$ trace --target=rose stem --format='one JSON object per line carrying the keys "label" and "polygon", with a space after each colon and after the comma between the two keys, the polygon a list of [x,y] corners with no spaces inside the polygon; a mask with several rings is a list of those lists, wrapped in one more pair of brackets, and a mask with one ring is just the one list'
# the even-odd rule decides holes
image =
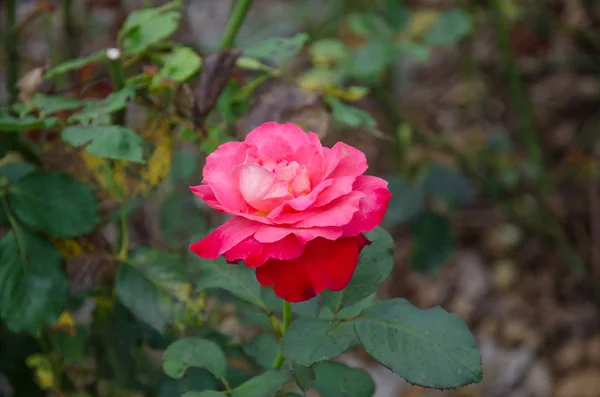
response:
{"label": "rose stem", "polygon": [[[282,334],[282,338],[287,331],[292,320],[292,316],[291,303],[284,301],[283,304],[283,315]],[[273,364],[273,369],[279,369],[284,362],[284,358],[281,347],[278,352]]]}
{"label": "rose stem", "polygon": [[[109,71],[115,90],[122,90],[125,86],[125,77],[121,60],[121,51],[116,48],[111,48],[106,51],[109,64]],[[128,251],[128,235],[127,212],[125,202],[123,202],[121,207],[120,222],[120,239],[119,252],[118,256],[120,260],[127,261]],[[125,126],[126,120],[126,107],[113,113],[113,124],[121,126]],[[114,162],[112,162],[112,167],[114,173]]]}
{"label": "rose stem", "polygon": [[237,0],[230,17],[226,26],[224,35],[221,42],[221,47],[223,49],[232,47],[239,29],[244,20],[249,9],[252,3],[252,0]]}

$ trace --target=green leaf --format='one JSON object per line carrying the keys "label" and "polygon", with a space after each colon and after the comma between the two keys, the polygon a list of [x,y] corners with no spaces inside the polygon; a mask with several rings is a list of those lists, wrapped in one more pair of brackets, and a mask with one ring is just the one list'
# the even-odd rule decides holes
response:
{"label": "green leaf", "polygon": [[130,13],[124,23],[121,30],[118,34],[119,40],[141,26],[146,24],[157,16],[166,12],[172,11],[180,9],[182,5],[180,0],[175,0],[155,8],[147,8]]}
{"label": "green leaf", "polygon": [[55,125],[57,121],[56,117],[44,120],[31,116],[26,116],[22,118],[18,118],[11,115],[10,114],[0,113],[0,132],[23,132],[31,130],[35,130],[49,128]]}
{"label": "green leaf", "polygon": [[74,126],[66,128],[62,133],[62,139],[73,146],[78,147],[85,145],[87,152],[98,157],[142,163],[145,161],[142,159],[144,140],[132,130],[125,127],[113,125],[107,126]]}
{"label": "green leaf", "polygon": [[312,367],[308,367],[297,363],[292,363],[292,373],[295,380],[300,389],[306,392],[311,388],[314,381],[314,370]]}
{"label": "green leaf", "polygon": [[128,103],[135,95],[135,88],[131,86],[127,86],[122,89],[109,95],[105,98],[95,101],[88,101],[85,107],[79,112],[71,116],[68,121],[71,123],[79,122],[85,124],[101,124],[109,120],[110,115],[115,112],[126,107]]}
{"label": "green leaf", "polygon": [[472,31],[472,23],[470,17],[465,11],[459,10],[452,10],[443,13],[427,33],[425,34],[424,39],[426,43],[437,45],[442,45],[453,44]]}
{"label": "green leaf", "polygon": [[355,322],[356,333],[365,349],[371,356],[412,384],[425,387],[432,387],[440,389],[453,388],[481,381],[482,377],[481,359],[476,344],[476,340],[464,322],[458,315],[448,313],[439,307],[423,310],[414,307],[406,299],[392,299],[378,304],[364,311]]}
{"label": "green leaf", "polygon": [[225,378],[227,367],[226,357],[218,345],[208,340],[199,338],[187,338],[178,340],[172,344],[165,350],[163,358],[163,370],[170,377],[178,379],[182,378],[189,367],[196,367],[203,368],[209,371],[219,379]]}
{"label": "green leaf", "polygon": [[267,308],[261,298],[261,287],[256,278],[253,270],[248,268],[241,264],[234,265],[225,263],[222,258],[214,261],[198,258],[193,258],[192,268],[196,273],[196,288],[201,289],[218,288],[225,289],[239,298],[262,308]]}
{"label": "green leaf", "polygon": [[352,324],[348,322],[331,321],[319,319],[307,318],[297,318],[291,325],[281,341],[283,353],[285,357],[290,358],[306,366],[310,366],[316,362],[330,359],[339,355],[345,351],[352,344],[356,337],[355,337]]}
{"label": "green leaf", "polygon": [[343,290],[338,292],[334,292],[326,290],[321,294],[324,298],[325,302],[335,313],[339,313],[342,308],[351,306],[376,291],[377,289],[390,274],[393,267],[393,240],[389,233],[380,227],[375,229],[365,235],[372,243],[364,248],[360,255],[357,267],[347,287]]}
{"label": "green leaf", "polygon": [[142,247],[135,251],[131,262],[120,264],[116,280],[116,293],[122,303],[140,319],[160,331],[175,320],[177,316],[181,314],[184,308],[184,302],[188,299],[191,288],[183,263],[177,255],[165,253],[150,248]]}
{"label": "green leaf", "polygon": [[303,48],[309,37],[306,33],[298,33],[292,37],[284,38],[270,38],[255,46],[244,50],[244,55],[251,57],[263,59],[264,58],[273,60],[280,63],[289,59],[297,55]]}
{"label": "green leaf", "polygon": [[171,53],[166,55],[163,59],[164,63],[162,68],[158,72],[154,80],[158,82],[164,79],[180,83],[184,82],[200,70],[202,60],[195,51],[187,47],[177,47]]}
{"label": "green leaf", "polygon": [[204,391],[200,391],[202,392],[194,391],[190,391],[183,394],[182,397],[226,397],[226,395],[220,392],[215,391],[211,390],[208,390]]}
{"label": "green leaf", "polygon": [[30,173],[9,187],[8,199],[18,219],[32,228],[54,237],[61,238],[75,237],[91,232],[100,222],[97,198],[90,189],[68,175],[55,172],[46,173],[41,171],[36,171]]}
{"label": "green leaf", "polygon": [[52,68],[45,73],[44,78],[46,79],[50,79],[58,75],[66,73],[73,70],[77,70],[89,64],[106,61],[107,59],[106,50],[101,51],[88,56],[75,59],[64,62],[57,65]]}
{"label": "green leaf", "polygon": [[152,45],[169,36],[177,30],[181,17],[181,13],[178,9],[182,6],[180,1],[174,1],[157,8],[144,9],[130,13],[121,30],[117,38],[122,42],[126,54],[136,54],[144,51]]}
{"label": "green leaf", "polygon": [[267,333],[262,333],[252,340],[244,348],[244,352],[254,359],[257,364],[264,368],[271,368],[278,351],[279,345],[273,334]]}
{"label": "green leaf", "polygon": [[340,63],[347,57],[347,49],[345,43],[338,39],[330,39],[324,39],[318,40],[311,44],[309,50],[310,55],[314,63],[319,64],[335,65]]}
{"label": "green leaf", "polygon": [[27,104],[30,106],[38,110],[42,118],[46,115],[50,115],[61,111],[74,110],[79,108],[85,105],[86,103],[76,98],[61,96],[57,96],[45,95],[40,93],[36,93],[32,100]]}
{"label": "green leaf", "polygon": [[448,205],[452,207],[463,205],[467,203],[471,200],[471,186],[468,179],[464,175],[453,169],[436,163],[431,165],[428,169],[423,179],[422,186],[426,193],[444,202]]}
{"label": "green leaf", "polygon": [[8,328],[14,332],[26,332],[36,333],[45,325],[54,323],[62,311],[66,303],[68,290],[68,282],[61,270],[62,257],[59,251],[48,242],[32,234],[19,230],[11,230],[0,241],[0,316]]}
{"label": "green leaf", "polygon": [[332,114],[333,118],[342,124],[354,128],[363,127],[378,136],[382,134],[377,128],[377,122],[369,113],[359,108],[345,104],[337,98],[328,95],[326,98],[327,103],[331,106]]}
{"label": "green leaf", "polygon": [[53,330],[48,332],[49,337],[52,342],[52,344],[59,354],[66,365],[70,365],[82,360],[86,357],[85,350],[87,342],[90,332],[90,328],[86,326],[75,326],[73,334],[59,330]]}
{"label": "green leaf", "polygon": [[391,37],[394,33],[392,29],[382,17],[372,13],[353,13],[348,16],[348,23],[351,30],[358,35],[367,38],[374,37],[386,39]]}
{"label": "green leaf", "polygon": [[402,41],[398,46],[398,50],[403,54],[409,56],[413,59],[419,62],[424,62],[428,60],[430,56],[431,52],[431,47],[417,42],[407,41]]}
{"label": "green leaf", "polygon": [[403,32],[409,26],[412,16],[412,11],[401,2],[397,0],[386,0],[385,5],[385,10],[384,15],[388,22],[391,26],[396,32]]}
{"label": "green leaf", "polygon": [[349,52],[348,56],[342,64],[344,73],[349,77],[365,83],[372,84],[378,82],[379,78],[386,68],[392,64],[397,54],[396,46],[393,41],[373,39],[369,41],[364,45]]}
{"label": "green leaf", "polygon": [[0,179],[5,179],[9,183],[13,183],[17,181],[27,175],[36,170],[36,167],[31,164],[22,162],[15,162],[13,163],[9,163],[0,167]]}
{"label": "green leaf", "polygon": [[394,299],[380,303],[363,312],[355,323],[356,332],[367,353],[410,383],[420,386],[441,389],[453,388],[481,381],[482,377],[481,360],[474,337],[465,323],[458,315],[449,313],[439,307],[423,310],[414,307],[406,299]]}
{"label": "green leaf", "polygon": [[287,382],[291,380],[291,375],[289,371],[285,369],[279,370],[270,370],[247,381],[232,391],[231,396],[234,397],[273,397]]}
{"label": "green leaf", "polygon": [[424,204],[424,196],[423,192],[419,187],[412,184],[407,181],[399,175],[393,175],[384,179],[388,180],[388,188],[392,194],[384,220],[384,224],[390,226],[407,223],[412,220],[422,212]]}
{"label": "green leaf", "polygon": [[450,222],[446,217],[430,211],[426,211],[419,216],[411,227],[413,244],[411,256],[411,263],[412,267],[420,271],[429,271],[437,268],[443,265],[450,257],[452,253],[454,245],[454,235]]}
{"label": "green leaf", "polygon": [[[292,311],[296,314],[306,317],[316,317],[320,309],[321,304],[318,295],[308,300],[303,302],[292,304]],[[281,307],[281,305],[278,306]]]}
{"label": "green leaf", "polygon": [[374,395],[375,390],[375,386],[369,374],[364,370],[357,368],[352,368],[344,364],[336,362],[320,362],[315,367],[315,377],[314,388],[319,392],[322,397],[370,397]]}
{"label": "green leaf", "polygon": [[363,310],[373,305],[378,302],[376,295],[376,293],[373,293],[362,299],[356,303],[350,306],[344,308],[338,313],[338,318],[346,318],[355,317],[359,315]]}

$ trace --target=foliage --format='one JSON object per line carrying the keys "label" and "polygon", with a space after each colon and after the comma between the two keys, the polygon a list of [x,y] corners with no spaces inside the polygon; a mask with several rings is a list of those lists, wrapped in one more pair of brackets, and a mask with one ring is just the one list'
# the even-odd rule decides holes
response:
{"label": "foliage", "polygon": [[[358,104],[385,81],[387,69],[402,56],[424,61],[433,46],[455,44],[474,29],[469,14],[457,9],[439,13],[425,26],[415,25],[414,13],[397,1],[379,1],[372,11],[347,14],[340,23],[358,42],[335,37],[314,38],[303,32],[287,37],[274,37],[244,48],[202,56],[195,49],[169,41],[182,21],[182,1],[130,12],[117,35],[118,51],[108,49],[53,65],[42,74],[48,89],[40,83],[31,94],[0,112],[0,223],[4,235],[0,241],[0,333],[3,340],[23,340],[27,346],[13,362],[33,373],[38,390],[30,393],[31,381],[22,387],[15,372],[6,372],[7,380],[19,389],[16,395],[109,396],[261,397],[279,395],[296,396],[313,387],[325,397],[373,395],[375,384],[366,372],[331,360],[360,344],[371,356],[412,383],[435,388],[452,388],[481,380],[481,365],[473,337],[462,320],[440,309],[420,310],[401,300],[377,301],[376,291],[393,269],[393,238],[381,227],[366,234],[371,243],[362,251],[357,268],[346,289],[327,293],[291,308],[258,283],[252,268],[196,258],[187,251],[188,242],[208,232],[208,222],[184,187],[200,177],[198,151],[208,154],[221,144],[236,139],[231,135],[232,127],[248,114],[259,87],[267,81],[288,81],[299,56],[307,55],[310,67],[290,83],[316,97],[315,107],[326,109],[332,129],[360,129],[380,139],[388,139],[378,121]],[[443,264],[452,253],[453,239],[450,223],[442,211],[427,207],[430,199],[449,207],[462,206],[470,199],[470,186],[460,172],[434,163],[414,181],[395,174],[388,177],[394,197],[384,223],[389,229],[408,223],[414,242],[411,262],[419,270],[431,270]],[[222,323],[232,312],[261,331],[246,344],[223,331]],[[144,220],[144,202],[159,203],[158,237],[132,236]],[[90,95],[86,88],[109,71],[112,82]],[[131,120],[129,110],[142,110],[141,122]],[[199,91],[189,88],[197,76],[204,84]],[[0,362],[10,359],[1,348]],[[74,87],[64,91],[65,81]]]}

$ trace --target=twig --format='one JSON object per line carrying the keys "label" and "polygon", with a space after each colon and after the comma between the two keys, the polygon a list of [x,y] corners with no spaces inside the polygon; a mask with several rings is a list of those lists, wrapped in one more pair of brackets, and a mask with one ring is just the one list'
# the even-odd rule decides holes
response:
{"label": "twig", "polygon": [[73,20],[72,4],[72,0],[62,0],[62,16],[64,27],[64,36],[65,60],[76,58],[78,54],[79,47],[75,30],[75,26]]}
{"label": "twig", "polygon": [[6,85],[8,92],[9,104],[11,105],[17,102],[18,96],[18,91],[17,84],[19,73],[19,63],[18,44],[19,34],[16,28],[16,0],[5,0],[6,8],[5,7],[6,19],[6,28],[8,32],[5,45],[7,60],[7,68]]}
{"label": "twig", "polygon": [[[109,69],[112,81],[114,85],[116,90],[122,90],[125,86],[125,77],[123,67],[121,61],[121,51],[116,48],[109,48],[106,53],[109,61]],[[126,112],[127,108],[125,107],[119,110],[114,113],[113,118],[113,123],[121,126],[125,126],[126,122]]]}
{"label": "twig", "polygon": [[528,94],[523,83],[519,69],[511,49],[510,37],[508,23],[503,15],[499,0],[490,0],[495,24],[496,39],[500,48],[504,64],[508,68],[509,78],[509,87],[510,93],[522,134],[523,143],[529,159],[537,169],[536,184],[539,189],[545,189],[545,169],[542,149],[537,134],[530,102],[528,98]]}
{"label": "twig", "polygon": [[231,48],[233,45],[238,32],[240,27],[243,22],[250,7],[252,3],[252,0],[237,0],[230,17],[226,26],[224,35],[221,42],[221,48]]}

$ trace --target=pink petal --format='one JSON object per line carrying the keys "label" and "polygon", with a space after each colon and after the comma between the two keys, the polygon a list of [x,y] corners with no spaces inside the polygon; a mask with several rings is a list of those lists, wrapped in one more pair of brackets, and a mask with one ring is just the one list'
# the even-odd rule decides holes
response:
{"label": "pink petal", "polygon": [[321,207],[342,196],[349,194],[352,190],[356,178],[352,176],[345,176],[332,179],[328,179],[323,182],[331,181],[328,187],[320,193],[318,197],[314,203],[314,207]]}
{"label": "pink petal", "polygon": [[291,123],[281,124],[274,122],[267,122],[256,128],[249,133],[245,139],[245,143],[256,148],[258,153],[262,156],[268,157],[276,162],[286,159],[291,159],[295,151],[301,146],[310,144],[310,141],[305,132],[297,126]]}
{"label": "pink petal", "polygon": [[303,213],[311,214],[304,219],[293,224],[294,227],[301,228],[323,227],[334,226],[344,226],[348,224],[353,217],[354,213],[358,211],[361,198],[365,196],[365,193],[358,191],[353,191],[347,195],[341,197],[322,207],[316,208],[311,208]]}
{"label": "pink petal", "polygon": [[234,168],[238,165],[243,163],[246,157],[247,146],[239,142],[229,142],[220,146],[212,153],[207,157],[203,172],[204,182],[208,184],[213,192],[217,202],[223,207],[230,212],[244,211],[247,207],[247,205],[239,191],[239,187],[236,179],[232,176]]}
{"label": "pink petal", "polygon": [[304,196],[300,196],[285,202],[281,205],[273,210],[269,215],[269,218],[276,220],[279,215],[287,209],[292,208],[294,213],[298,213],[295,211],[302,211],[306,209],[312,205],[318,198],[321,192],[331,185],[333,182],[333,180],[326,180],[321,183],[314,188],[308,195]]}
{"label": "pink petal", "polygon": [[203,184],[196,186],[190,186],[190,190],[196,195],[205,201],[207,205],[218,211],[223,212],[227,212],[218,202],[212,190],[209,185]]}
{"label": "pink petal", "polygon": [[392,196],[387,187],[388,183],[383,179],[371,176],[361,176],[357,178],[353,188],[356,191],[360,191],[365,193],[360,202],[359,210],[354,215],[352,219],[344,228],[344,236],[354,236],[373,229],[380,224],[387,210],[389,201]]}
{"label": "pink petal", "polygon": [[334,178],[346,176],[352,176],[356,177],[363,174],[368,168],[366,157],[364,153],[357,149],[342,142],[337,142],[325,156],[326,160],[328,160],[324,177],[327,178]]}
{"label": "pink petal", "polygon": [[330,240],[334,240],[338,238],[342,235],[342,227],[319,227],[304,229],[300,229],[289,227],[284,227],[263,225],[254,233],[254,238],[261,243],[272,243],[283,239],[290,234],[294,234],[301,243],[305,243],[316,238],[321,237]]}
{"label": "pink petal", "polygon": [[297,238],[293,235],[289,235],[278,241],[271,243],[262,243],[257,241],[254,237],[250,236],[235,246],[225,253],[225,257],[229,263],[235,263],[243,259],[245,266],[252,268],[260,266],[270,259],[283,260],[290,260],[299,257],[305,249],[305,245],[299,242]]}
{"label": "pink petal", "polygon": [[198,256],[209,259],[216,259],[221,255],[232,248],[239,243],[256,232],[262,224],[238,217],[233,217],[226,222],[203,239],[190,245],[190,250],[194,252]]}
{"label": "pink petal", "polygon": [[295,160],[306,167],[309,178],[312,186],[317,186],[323,179],[325,168],[325,160],[323,154],[324,149],[330,150],[328,148],[323,148],[317,136],[312,132],[307,135],[312,144],[302,146],[295,151],[294,158]]}

